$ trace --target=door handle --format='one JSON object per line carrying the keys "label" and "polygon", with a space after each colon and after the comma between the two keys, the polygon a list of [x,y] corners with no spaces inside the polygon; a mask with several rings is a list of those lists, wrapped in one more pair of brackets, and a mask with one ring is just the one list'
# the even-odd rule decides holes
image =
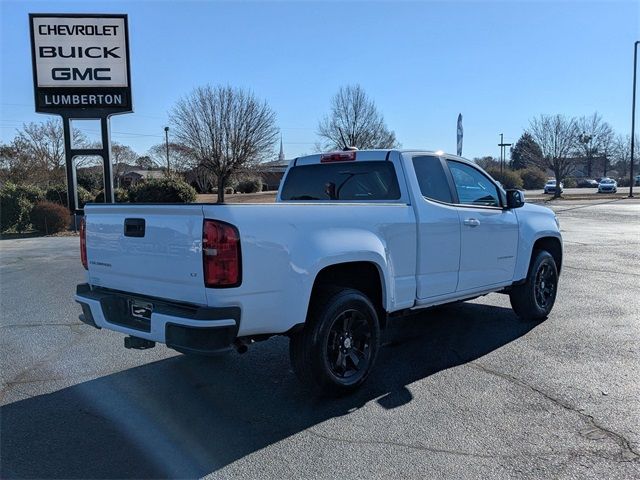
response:
{"label": "door handle", "polygon": [[478,219],[474,218],[468,218],[464,220],[464,224],[468,226],[475,227],[480,225],[480,221]]}

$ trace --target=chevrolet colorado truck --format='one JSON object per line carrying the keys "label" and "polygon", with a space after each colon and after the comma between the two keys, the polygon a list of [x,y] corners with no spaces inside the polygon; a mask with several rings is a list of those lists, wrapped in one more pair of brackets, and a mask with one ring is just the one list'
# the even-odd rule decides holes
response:
{"label": "chevrolet colorado truck", "polygon": [[514,311],[520,318],[533,321],[546,318],[554,305],[562,261],[562,241],[557,219],[550,209],[527,203],[521,190],[506,190],[470,160],[438,152],[404,150],[349,150],[301,157],[292,161],[284,174],[275,204],[87,204],[80,240],[86,283],[78,285],[75,298],[82,308],[81,320],[90,325],[124,333],[126,348],[150,348],[158,342],[185,354],[213,354],[235,348],[242,353],[250,343],[281,334],[290,337],[290,357],[295,375],[319,392],[343,395],[363,384],[373,367],[380,344],[381,332],[390,316],[497,292],[508,294]]}

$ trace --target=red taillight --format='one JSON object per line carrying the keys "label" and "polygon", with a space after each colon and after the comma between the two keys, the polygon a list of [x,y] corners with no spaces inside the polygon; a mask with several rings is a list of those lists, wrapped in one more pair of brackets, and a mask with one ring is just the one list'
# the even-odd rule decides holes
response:
{"label": "red taillight", "polygon": [[203,226],[203,257],[204,279],[206,287],[235,287],[241,284],[241,272],[240,239],[238,230],[233,226],[223,222],[212,220],[205,220]]}
{"label": "red taillight", "polygon": [[348,161],[356,161],[356,150],[353,151],[337,152],[333,152],[321,155],[320,162],[323,163],[339,162]]}
{"label": "red taillight", "polygon": [[86,247],[86,225],[85,220],[83,217],[80,222],[80,251],[82,264],[84,268],[88,270],[87,252]]}

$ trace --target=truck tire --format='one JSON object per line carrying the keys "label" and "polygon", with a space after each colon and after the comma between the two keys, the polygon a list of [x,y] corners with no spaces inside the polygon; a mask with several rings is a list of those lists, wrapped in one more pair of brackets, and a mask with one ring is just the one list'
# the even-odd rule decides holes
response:
{"label": "truck tire", "polygon": [[532,263],[529,270],[528,275],[524,284],[513,287],[510,293],[510,302],[513,309],[518,316],[524,320],[535,320],[539,321],[547,318],[553,307],[557,293],[558,281],[558,276],[557,267],[554,258],[548,251],[542,250],[536,250],[532,256]]}
{"label": "truck tire", "polygon": [[290,360],[296,376],[305,384],[318,393],[336,396],[347,394],[357,389],[367,378],[374,364],[380,346],[380,328],[377,312],[371,301],[360,291],[348,288],[328,288],[321,291],[312,299],[304,329],[290,337]]}

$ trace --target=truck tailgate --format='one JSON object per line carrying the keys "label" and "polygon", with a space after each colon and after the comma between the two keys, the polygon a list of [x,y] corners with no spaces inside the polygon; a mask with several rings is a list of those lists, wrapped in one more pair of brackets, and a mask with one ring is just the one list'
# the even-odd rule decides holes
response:
{"label": "truck tailgate", "polygon": [[132,293],[197,304],[207,304],[203,277],[202,245],[203,211],[201,205],[141,205],[124,204],[120,205],[86,205],[85,212],[89,284]]}

